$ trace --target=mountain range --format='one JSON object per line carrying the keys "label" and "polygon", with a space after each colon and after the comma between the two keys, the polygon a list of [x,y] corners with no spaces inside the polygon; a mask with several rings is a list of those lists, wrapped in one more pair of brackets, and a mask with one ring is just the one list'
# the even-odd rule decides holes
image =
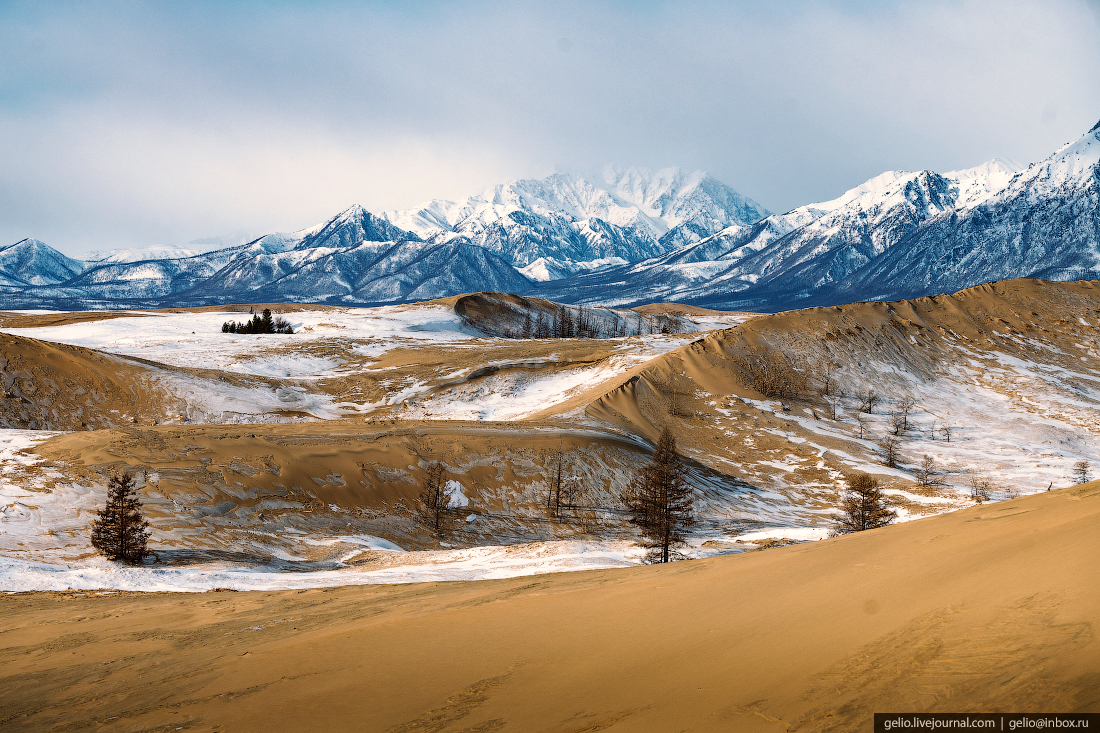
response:
{"label": "mountain range", "polygon": [[971,169],[943,173],[887,171],[833,199],[776,215],[705,173],[608,167],[594,174],[557,173],[541,180],[518,180],[496,186],[461,201],[434,200],[411,209],[373,214],[356,205],[323,223],[298,232],[269,234],[243,245],[198,254],[179,250],[120,252],[87,262],[70,258],[32,238],[0,249],[0,298],[10,307],[86,308],[202,305],[233,302],[281,301],[368,304],[414,301],[474,291],[514,292],[565,302],[628,305],[668,300],[729,309],[770,310],[864,300],[885,300],[949,292],[989,281],[1024,276],[1061,280],[1091,278],[1100,270],[1100,122],[1085,135],[1028,168],[1000,158]]}

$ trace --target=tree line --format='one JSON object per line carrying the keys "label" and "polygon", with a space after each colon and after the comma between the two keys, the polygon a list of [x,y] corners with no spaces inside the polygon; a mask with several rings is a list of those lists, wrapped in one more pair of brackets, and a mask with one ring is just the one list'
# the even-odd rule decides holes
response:
{"label": "tree line", "polygon": [[[516,325],[493,329],[500,337],[512,339],[563,339],[567,338],[602,339],[655,334],[669,334],[678,332],[668,317],[652,317],[638,313],[633,313],[634,319],[605,308],[593,308],[583,305],[574,307],[560,304],[548,312],[538,308],[533,318],[530,308],[518,309],[505,303],[502,307],[506,316],[503,320]],[[467,316],[463,316],[462,323],[473,330],[485,330]]]}
{"label": "tree line", "polygon": [[238,322],[232,320],[224,322],[221,329],[223,333],[248,334],[294,334],[293,327],[281,316],[273,317],[270,309],[264,309],[262,315],[256,314],[252,319]]}

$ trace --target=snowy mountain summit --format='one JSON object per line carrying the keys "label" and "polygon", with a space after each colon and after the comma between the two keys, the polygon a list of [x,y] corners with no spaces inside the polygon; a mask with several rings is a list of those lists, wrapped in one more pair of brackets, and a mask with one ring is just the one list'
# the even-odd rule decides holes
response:
{"label": "snowy mountain summit", "polygon": [[653,172],[647,169],[606,166],[599,176],[560,172],[541,180],[527,179],[500,184],[460,201],[433,200],[413,209],[383,212],[382,216],[396,226],[414,232],[427,241],[446,241],[459,237],[494,252],[518,268],[534,267],[525,271],[540,280],[593,268],[593,262],[631,262],[663,253],[706,236],[732,224],[749,224],[769,214],[763,207],[701,171],[685,174],[673,167]]}
{"label": "snowy mountain summit", "polygon": [[1097,277],[1100,272],[1100,203],[1098,199],[1100,127],[1095,127],[1078,140],[1026,169],[1011,160],[995,159],[973,168],[940,174],[929,171],[883,173],[829,201],[807,205],[747,226],[732,226],[669,254],[550,282],[544,297],[595,303],[598,292],[609,305],[671,300],[725,308],[768,310],[866,300],[894,299],[955,291],[992,280],[1027,276],[1061,280]]}

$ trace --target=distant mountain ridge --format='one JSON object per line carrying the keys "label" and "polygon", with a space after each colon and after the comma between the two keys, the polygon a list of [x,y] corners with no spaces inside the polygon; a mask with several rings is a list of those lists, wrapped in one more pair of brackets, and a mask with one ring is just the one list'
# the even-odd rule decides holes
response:
{"label": "distant mountain ridge", "polygon": [[511,292],[570,303],[624,305],[670,300],[717,308],[764,311],[865,300],[897,299],[947,292],[1014,276],[1065,280],[1100,277],[1100,123],[1082,137],[1027,168],[999,158],[960,172],[887,171],[833,199],[774,215],[704,173],[607,168],[597,176],[559,173],[542,180],[514,180],[458,202],[435,200],[414,209],[373,214],[356,205],[315,226],[292,233],[272,233],[242,245],[202,253],[144,259],[141,251],[116,253],[99,261],[78,262],[31,238],[0,249],[0,298],[10,307],[140,307],[271,301],[370,304],[411,301],[479,291]]}

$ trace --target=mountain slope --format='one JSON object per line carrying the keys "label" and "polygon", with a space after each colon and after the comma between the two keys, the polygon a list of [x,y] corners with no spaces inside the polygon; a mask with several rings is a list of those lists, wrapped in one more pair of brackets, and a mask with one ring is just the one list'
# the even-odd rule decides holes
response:
{"label": "mountain slope", "polygon": [[0,285],[25,286],[51,285],[67,281],[84,271],[84,264],[66,256],[36,239],[26,238],[16,243],[0,249]]}
{"label": "mountain slope", "polygon": [[387,242],[364,242],[340,249],[321,247],[239,258],[214,276],[174,299],[180,303],[202,302],[257,301],[375,303],[420,300],[482,290],[499,291],[521,291],[530,288],[531,283],[511,266],[487,250],[460,241],[438,244],[417,241]]}
{"label": "mountain slope", "polygon": [[94,265],[74,278],[54,287],[35,288],[34,292],[38,297],[113,299],[157,299],[189,289],[211,277],[241,253],[241,247],[177,259],[149,260],[133,262],[122,262]]}
{"label": "mountain slope", "polygon": [[937,215],[915,230],[897,248],[841,281],[833,298],[845,299],[856,293],[874,293],[876,298],[897,298],[933,292],[950,292],[982,282],[1023,276],[1062,280],[1100,278],[1100,122],[1090,132],[1042,162],[1018,174],[1003,190],[978,202],[974,207]]}

